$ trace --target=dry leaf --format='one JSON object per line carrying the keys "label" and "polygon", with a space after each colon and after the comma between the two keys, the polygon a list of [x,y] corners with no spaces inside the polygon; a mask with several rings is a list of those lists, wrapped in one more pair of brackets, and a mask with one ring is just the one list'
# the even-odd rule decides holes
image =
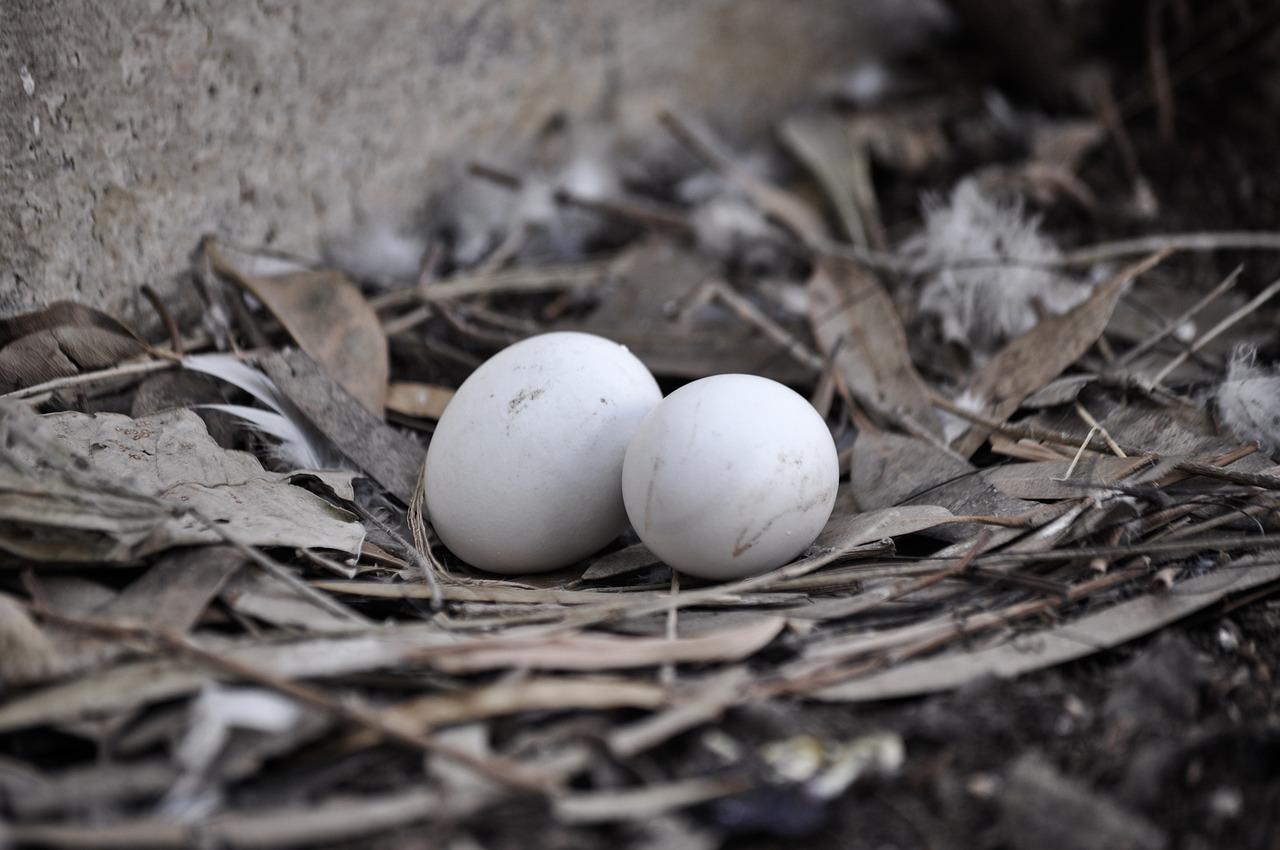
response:
{"label": "dry leaf", "polygon": [[277,626],[298,628],[305,632],[317,634],[340,634],[363,630],[365,625],[323,607],[311,600],[299,595],[298,591],[280,579],[259,571],[243,572],[230,581],[222,593],[223,601],[237,613]]}
{"label": "dry leaf", "polygon": [[115,365],[146,350],[146,344],[127,326],[102,312],[76,303],[57,302],[42,310],[0,320],[0,394],[63,377]]}
{"label": "dry leaf", "polygon": [[59,654],[51,640],[12,597],[0,593],[0,693],[13,686],[41,679],[61,669]]}
{"label": "dry leaf", "polygon": [[1228,596],[1280,578],[1280,565],[1266,555],[1221,566],[1218,571],[1176,584],[1169,592],[1142,596],[1061,625],[1022,636],[1014,641],[975,651],[955,651],[919,661],[905,663],[880,672],[814,692],[811,697],[829,702],[858,702],[906,697],[953,689],[987,676],[1011,678],[1094,654],[1139,637],[1211,605]]}
{"label": "dry leaf", "polygon": [[873,413],[907,425],[906,430],[917,433],[924,431],[941,438],[942,427],[929,400],[927,388],[909,357],[905,331],[894,304],[872,271],[851,262],[828,258],[818,262],[809,281],[810,321],[814,336],[822,352],[833,360],[837,373],[855,399]]}
{"label": "dry leaf", "polygon": [[505,682],[450,694],[426,696],[392,705],[386,709],[387,719],[405,728],[421,733],[445,725],[529,711],[549,711],[575,709],[641,708],[652,709],[665,705],[669,698],[668,688],[648,682],[609,678],[560,678],[542,677]]}
{"label": "dry leaf", "polygon": [[[1123,269],[1095,288],[1088,299],[1064,314],[1047,317],[1028,332],[1010,342],[990,359],[971,381],[966,394],[981,401],[983,415],[1002,421],[1015,412],[1024,398],[1045,386],[1080,358],[1101,336],[1126,285],[1161,262],[1171,252],[1165,249]],[[974,425],[952,443],[959,454],[968,457],[980,447],[989,432]]]}
{"label": "dry leaf", "polygon": [[[207,683],[221,678],[218,673],[181,658],[126,663],[12,698],[0,706],[0,731],[108,715],[192,693]],[[457,639],[430,626],[404,626],[358,636],[327,637],[286,643],[245,641],[208,644],[225,658],[283,678],[314,678],[344,675],[394,667],[409,662],[425,648],[451,644]]]}
{"label": "dry leaf", "polygon": [[448,387],[403,381],[396,381],[389,384],[386,406],[388,410],[407,416],[431,419],[439,419],[454,394],[454,390]]}
{"label": "dry leaf", "polygon": [[671,640],[652,638],[627,638],[588,633],[542,638],[500,639],[457,646],[423,653],[423,660],[437,668],[451,673],[472,672],[510,667],[549,670],[602,670],[657,666],[662,664],[722,661],[739,661],[752,655],[772,641],[785,625],[785,617],[767,616],[747,625],[688,638]]}
{"label": "dry leaf", "polygon": [[363,407],[327,374],[304,352],[294,350],[283,353],[275,353],[261,359],[260,364],[284,395],[344,456],[404,503],[410,504],[425,457],[425,448],[387,425]]}
{"label": "dry leaf", "polygon": [[917,532],[938,525],[955,521],[955,516],[946,508],[930,505],[892,507],[861,513],[833,516],[815,543],[816,547],[846,550],[886,538]]}
{"label": "dry leaf", "polygon": [[1063,477],[1071,465],[1071,460],[1061,460],[1008,464],[982,471],[982,477],[1006,495],[1022,499],[1049,500],[1078,498],[1125,479],[1136,472],[1152,466],[1156,460],[1151,457],[1096,457],[1080,459],[1068,479]]}
{"label": "dry leaf", "polygon": [[870,183],[869,159],[864,144],[853,140],[847,120],[834,114],[794,116],[783,122],[780,129],[781,139],[791,153],[803,163],[820,183],[836,211],[847,237],[856,244],[865,247],[872,244],[883,247],[884,236],[878,220],[869,221],[865,213],[868,196],[874,201],[874,193]]}
{"label": "dry leaf", "polygon": [[372,413],[381,417],[385,404],[389,371],[389,358],[386,340],[376,314],[360,292],[342,273],[335,270],[312,270],[269,276],[261,276],[243,272],[228,261],[217,248],[209,243],[207,250],[215,270],[253,295],[277,318],[295,341],[339,384]]}
{"label": "dry leaf", "polygon": [[670,783],[646,786],[632,790],[571,793],[556,797],[553,802],[553,810],[557,819],[565,823],[580,824],[646,820],[674,810],[685,808],[749,789],[755,784],[743,774],[725,774],[717,776],[684,780]]}
{"label": "dry leaf", "polygon": [[[610,282],[598,290],[600,305],[584,318],[555,323],[554,330],[576,330],[601,335],[625,346],[655,374],[694,379],[722,373],[756,373],[794,386],[811,383],[812,373],[795,362],[781,346],[731,314],[716,307],[703,308],[679,319],[672,314],[719,270],[704,256],[666,240],[648,239],[627,250],[614,265]],[[800,335],[804,329],[798,325],[787,329]]]}
{"label": "dry leaf", "polygon": [[[19,410],[28,434],[60,457],[78,457],[83,463],[77,474],[116,483],[130,493],[159,498],[216,523],[243,544],[305,546],[358,553],[365,530],[352,516],[263,468],[251,454],[223,449],[213,442],[200,418],[190,411],[177,411],[137,420],[115,414],[60,413],[37,418]],[[35,560],[126,563],[172,546],[222,542],[222,537],[191,515],[177,516],[149,501],[103,490],[66,475],[52,475],[42,466],[46,461],[27,445],[16,450],[12,463],[0,463],[0,549]]]}

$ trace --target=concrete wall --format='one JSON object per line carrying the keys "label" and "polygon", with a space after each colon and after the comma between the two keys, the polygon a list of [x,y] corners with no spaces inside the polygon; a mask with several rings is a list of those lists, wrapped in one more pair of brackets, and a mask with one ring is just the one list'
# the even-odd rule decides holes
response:
{"label": "concrete wall", "polygon": [[314,254],[325,234],[340,232],[363,212],[405,211],[420,203],[441,165],[462,152],[501,155],[517,148],[554,112],[584,113],[612,103],[623,121],[645,122],[659,104],[677,104],[750,132],[828,73],[849,67],[907,30],[908,0],[357,0],[96,0],[0,0],[0,316],[69,296],[133,317],[145,315],[136,288],[147,282],[178,303],[192,303],[183,278],[201,233],[216,232],[244,241]]}

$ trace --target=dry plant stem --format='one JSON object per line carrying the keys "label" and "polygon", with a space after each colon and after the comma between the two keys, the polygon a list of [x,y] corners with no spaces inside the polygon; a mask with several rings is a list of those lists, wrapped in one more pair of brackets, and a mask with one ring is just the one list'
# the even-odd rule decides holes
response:
{"label": "dry plant stem", "polygon": [[[1061,445],[1075,447],[1079,445],[1079,437],[1035,426],[1013,423],[1003,423],[965,409],[936,392],[931,394],[931,399],[936,406],[984,427],[1014,437],[1043,441]],[[1213,463],[1193,460],[1179,461],[1174,468],[1177,472],[1272,490],[1280,490],[1280,476],[1225,469]],[[1157,458],[1154,454],[1116,444],[1128,456]],[[1230,463],[1256,451],[1256,446],[1243,448],[1230,457],[1219,462]]]}
{"label": "dry plant stem", "polygon": [[1280,279],[1278,279],[1246,304],[1223,319],[1215,326],[1195,340],[1189,348],[1170,361],[1150,382],[1154,385],[1158,384],[1173,371],[1184,363],[1192,355],[1199,351],[1222,333],[1255,311],[1263,304],[1280,292]]}
{"label": "dry plant stem", "polygon": [[936,636],[932,636],[880,654],[853,666],[804,674],[793,679],[764,683],[757,689],[762,696],[808,692],[862,676],[945,646],[963,636],[1045,613],[1083,599],[1092,594],[1118,585],[1138,577],[1147,571],[1144,565],[1109,572],[1068,588],[1066,596],[1016,603],[1005,608],[956,621],[953,627]]}
{"label": "dry plant stem", "polygon": [[1173,234],[1160,234],[1123,240],[1104,242],[1066,252],[1055,264],[1071,266],[1084,266],[1134,255],[1141,255],[1172,248],[1179,251],[1208,252],[1224,250],[1247,250],[1280,251],[1280,231],[1225,231],[1219,232],[1205,231]]}
{"label": "dry plant stem", "polygon": [[[430,591],[430,606],[433,611],[440,611],[443,606],[443,599],[434,569],[418,548],[370,511],[354,501],[349,503],[362,519],[376,526],[392,540],[410,562],[422,575]],[[415,489],[414,499],[418,495]],[[419,483],[423,479],[419,475]]]}
{"label": "dry plant stem", "polygon": [[825,365],[823,359],[806,345],[775,322],[748,299],[742,296],[727,283],[715,279],[707,284],[713,296],[721,301],[742,319],[758,328],[762,333],[785,349],[786,353],[803,366],[817,372],[821,372]]}
{"label": "dry plant stem", "polygon": [[1094,418],[1082,404],[1077,401],[1075,405],[1076,412],[1089,427],[1095,430],[1101,435],[1108,446],[1117,457],[1126,457],[1128,456],[1117,443],[1106,429]]}
{"label": "dry plant stem", "polygon": [[1079,446],[1063,476],[1054,480],[1065,481],[1070,479],[1082,457],[1092,441],[1098,430],[1097,426],[1092,426],[1088,431],[1083,441]]}
{"label": "dry plant stem", "polygon": [[520,773],[516,767],[496,758],[483,759],[428,737],[408,731],[384,720],[377,712],[347,701],[334,699],[319,689],[287,679],[211,651],[176,631],[155,629],[144,626],[63,615],[46,608],[29,604],[29,610],[44,620],[110,637],[151,643],[191,657],[232,676],[261,685],[351,724],[371,730],[389,741],[410,749],[446,758],[500,784],[522,790],[543,793],[548,790],[543,783],[532,781]]}
{"label": "dry plant stem", "polygon": [[422,305],[402,315],[389,319],[382,324],[382,330],[388,337],[405,332],[430,319],[434,313],[434,308],[429,305]]}
{"label": "dry plant stem", "polygon": [[105,369],[55,379],[0,395],[0,400],[9,399],[25,399],[73,386],[81,386],[123,378],[141,376],[174,368],[175,362],[166,358],[135,363],[128,363]]}
{"label": "dry plant stem", "polygon": [[[605,199],[585,197],[560,187],[554,190],[553,197],[557,203],[587,210],[626,220],[651,229],[685,233],[691,231],[691,225],[683,213],[628,199]],[[490,181],[499,186],[514,191],[520,190],[527,182],[520,175],[485,163],[473,162],[467,167],[470,174]]]}
{"label": "dry plant stem", "polygon": [[1167,4],[1164,0],[1156,0],[1147,5],[1147,39],[1148,69],[1157,116],[1157,123],[1161,141],[1167,145],[1173,143],[1175,127],[1175,104],[1167,57],[1163,37],[1163,17]]}
{"label": "dry plant stem", "polygon": [[1145,353],[1196,316],[1202,310],[1233,287],[1245,267],[1240,264],[1221,282],[1178,317],[1167,322],[1158,332],[1126,352],[1112,365],[1116,368],[1122,368]]}
{"label": "dry plant stem", "polygon": [[159,296],[149,284],[143,284],[139,289],[157,314],[165,328],[170,340],[173,353],[180,357],[184,354],[183,340],[175,320]]}

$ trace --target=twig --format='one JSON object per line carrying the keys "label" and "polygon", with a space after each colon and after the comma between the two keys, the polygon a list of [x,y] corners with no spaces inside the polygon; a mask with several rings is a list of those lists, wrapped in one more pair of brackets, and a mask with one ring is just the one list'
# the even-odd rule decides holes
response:
{"label": "twig", "polygon": [[55,379],[0,395],[0,399],[23,399],[72,386],[77,386],[113,380],[117,378],[145,375],[175,367],[177,362],[166,359],[158,359],[134,363],[128,363],[109,368]]}
{"label": "twig", "polygon": [[1263,304],[1280,292],[1280,279],[1278,279],[1247,303],[1223,319],[1216,325],[1193,342],[1189,348],[1171,360],[1150,382],[1154,385],[1160,384],[1164,378],[1181,365],[1193,354],[1197,352],[1222,333],[1253,312]]}
{"label": "twig", "polygon": [[[632,222],[651,229],[684,233],[691,231],[691,224],[683,213],[632,199],[606,199],[581,196],[561,186],[553,190],[553,198],[558,204],[576,207]],[[524,187],[526,180],[515,173],[485,163],[473,162],[468,165],[469,173],[511,190],[517,191]]]}
{"label": "twig", "polygon": [[1202,310],[1222,295],[1235,284],[1243,270],[1244,265],[1238,265],[1224,280],[1175,319],[1168,321],[1158,332],[1126,352],[1112,365],[1116,368],[1122,368],[1151,349],[1170,334],[1182,327]]}
{"label": "twig", "polygon": [[[415,545],[406,540],[393,528],[357,502],[348,502],[364,520],[373,524],[389,537],[423,576],[431,592],[430,603],[432,610],[439,611],[443,606],[443,599],[433,567]],[[417,487],[413,498],[417,499]]]}
{"label": "twig", "polygon": [[174,318],[160,297],[150,285],[144,284],[139,288],[161,320],[169,337],[173,353],[180,357],[185,353],[182,337]]}
{"label": "twig", "polygon": [[1075,404],[1075,409],[1077,413],[1086,424],[1100,433],[1104,440],[1115,455],[1122,458],[1128,456],[1126,452],[1120,447],[1110,434],[1088,411],[1078,400]]}
{"label": "twig", "polygon": [[516,766],[497,758],[481,759],[465,751],[423,735],[416,734],[386,720],[378,712],[345,700],[334,699],[319,689],[274,674],[209,650],[176,631],[67,615],[29,603],[27,609],[44,620],[110,637],[150,642],[194,658],[228,674],[261,685],[351,724],[372,730],[385,739],[410,749],[446,758],[484,777],[513,788],[544,793],[548,790],[544,784],[521,774]]}
{"label": "twig", "polygon": [[1098,431],[1098,427],[1094,426],[1089,429],[1084,440],[1080,444],[1063,476],[1053,480],[1062,481],[1066,481],[1070,479],[1083,455],[1091,442]]}
{"label": "twig", "polygon": [[1280,231],[1226,231],[1222,232],[1192,232],[1176,234],[1161,234],[1122,240],[1099,243],[1067,252],[1053,264],[1060,265],[1085,266],[1134,255],[1142,255],[1165,249],[1173,248],[1181,252],[1200,252],[1226,250],[1251,250],[1280,251]]}
{"label": "twig", "polygon": [[822,371],[825,365],[823,358],[769,317],[754,304],[723,281],[714,280],[707,283],[711,295],[722,302],[743,320],[753,325],[767,337],[785,349],[786,353],[802,365],[816,372]]}

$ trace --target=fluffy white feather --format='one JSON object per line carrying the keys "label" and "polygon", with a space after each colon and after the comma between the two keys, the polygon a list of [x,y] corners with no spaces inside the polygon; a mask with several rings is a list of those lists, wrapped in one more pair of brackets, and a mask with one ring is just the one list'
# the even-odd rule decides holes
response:
{"label": "fluffy white feather", "polygon": [[183,359],[184,368],[210,375],[240,388],[271,409],[267,410],[242,405],[210,404],[201,407],[222,411],[248,422],[256,429],[277,441],[271,456],[288,470],[333,468],[340,465],[336,458],[331,457],[323,439],[279,390],[267,375],[228,355],[222,354],[189,355]]}
{"label": "fluffy white feather", "polygon": [[1280,370],[1262,368],[1256,364],[1256,352],[1252,347],[1242,346],[1236,349],[1230,362],[1226,378],[1216,391],[1216,404],[1219,417],[1224,426],[1243,439],[1257,442],[1270,453],[1280,452]]}
{"label": "fluffy white feather", "polygon": [[1027,215],[1020,201],[1002,203],[984,193],[975,181],[965,179],[954,188],[949,202],[926,201],[924,228],[901,246],[900,251],[924,277],[918,304],[921,316],[936,322],[945,341],[963,344],[980,359],[1009,340],[1026,332],[1038,322],[1042,312],[1060,315],[1087,298],[1091,286],[1042,267],[1061,256],[1056,245],[1039,231],[1039,218]]}
{"label": "fluffy white feather", "polygon": [[383,286],[416,280],[423,256],[428,246],[426,238],[421,233],[405,232],[388,222],[380,221],[369,224],[327,244],[326,252],[329,259],[352,278]]}

